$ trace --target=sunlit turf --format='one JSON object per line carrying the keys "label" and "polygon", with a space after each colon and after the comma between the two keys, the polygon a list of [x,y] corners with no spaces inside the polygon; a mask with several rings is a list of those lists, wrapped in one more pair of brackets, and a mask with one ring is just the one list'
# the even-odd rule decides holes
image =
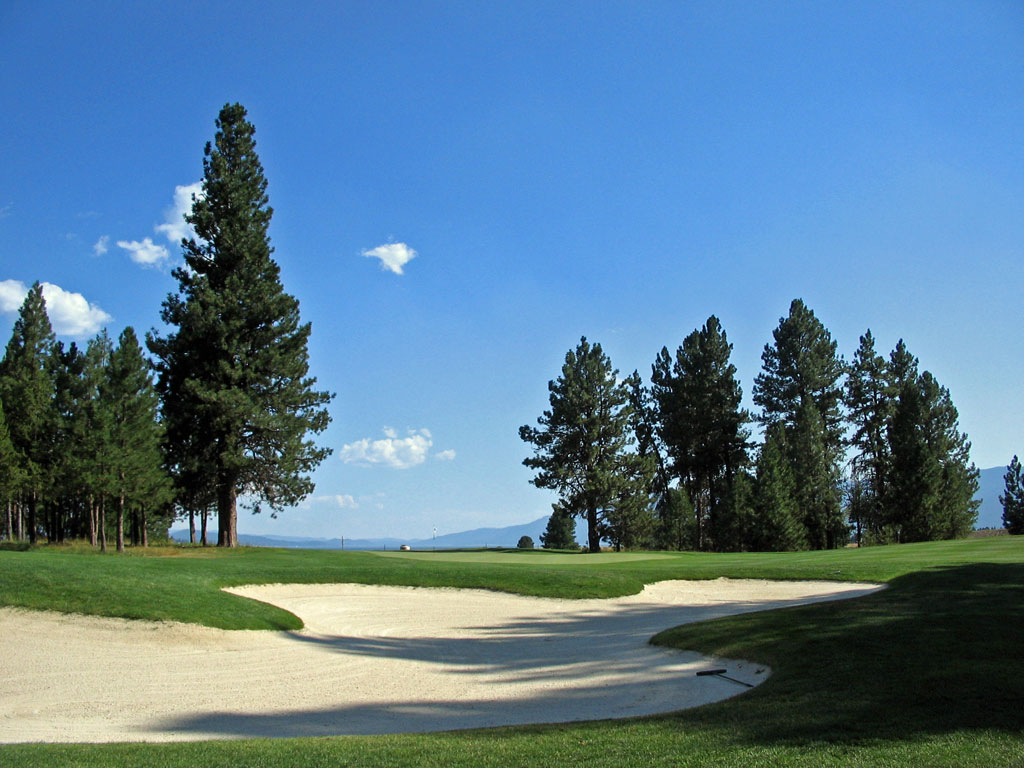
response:
{"label": "sunlit turf", "polygon": [[0,598],[5,603],[72,611],[108,591],[101,614],[135,616],[147,604],[170,602],[162,611],[181,619],[214,624],[285,625],[290,614],[260,613],[268,606],[219,593],[218,586],[237,583],[353,581],[428,586],[471,586],[574,597],[635,592],[645,583],[668,578],[822,578],[888,581],[889,589],[863,598],[739,616],[672,629],[658,635],[657,643],[770,664],[774,675],[757,689],[728,701],[680,713],[636,720],[512,728],[447,734],[210,742],[158,745],[19,745],[0,748],[0,766],[203,766],[498,766],[539,765],[643,766],[1024,766],[1024,537],[1001,538],[818,553],[725,555],[683,554],[656,557],[568,555],[522,552],[394,555],[270,550],[164,552],[164,556],[99,556],[42,549],[0,553]]}

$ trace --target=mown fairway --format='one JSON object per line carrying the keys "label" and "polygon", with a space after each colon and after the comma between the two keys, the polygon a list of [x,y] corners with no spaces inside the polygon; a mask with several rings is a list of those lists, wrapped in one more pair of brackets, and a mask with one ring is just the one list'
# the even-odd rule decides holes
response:
{"label": "mown fairway", "polygon": [[764,578],[873,580],[889,582],[888,590],[861,599],[729,618],[666,631],[655,642],[768,663],[775,673],[766,683],[738,698],[687,712],[639,720],[425,735],[150,745],[19,745],[0,748],[1,765],[248,765],[252,766],[415,765],[889,765],[1024,766],[1024,536],[867,549],[787,554],[560,555],[540,552],[379,554],[270,550],[160,550],[149,556],[100,556],[73,550],[0,551],[0,604],[143,618],[175,619],[228,628],[293,628],[298,619],[281,610],[218,592],[220,586],[246,583],[351,581],[369,583],[490,588],[537,595],[606,596],[636,592],[644,583],[671,578]]}

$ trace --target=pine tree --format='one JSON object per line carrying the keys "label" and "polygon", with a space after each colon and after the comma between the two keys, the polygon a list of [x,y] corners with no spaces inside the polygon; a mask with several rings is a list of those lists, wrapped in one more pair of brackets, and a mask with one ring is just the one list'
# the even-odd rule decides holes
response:
{"label": "pine tree", "polygon": [[852,480],[856,487],[856,504],[851,506],[851,521],[857,525],[857,540],[860,544],[863,529],[874,531],[881,527],[882,502],[885,492],[885,474],[889,459],[889,450],[886,427],[892,412],[893,394],[885,359],[876,353],[872,334],[869,329],[860,339],[860,345],[851,364],[845,390],[845,403],[854,432],[849,444],[857,451],[850,463]]}
{"label": "pine tree", "polygon": [[1022,478],[1022,466],[1016,455],[1014,455],[1004,477],[1004,493],[1000,495],[999,500],[1004,509],[1002,517],[1003,523],[1009,534],[1015,535],[1024,534],[1024,478]]}
{"label": "pine tree", "polygon": [[842,409],[842,379],[846,368],[828,331],[800,299],[792,301],[788,316],[782,319],[773,334],[774,345],[766,345],[762,354],[763,372],[757,376],[753,391],[753,401],[763,409],[759,419],[767,430],[778,424],[786,430],[789,466],[798,486],[799,517],[809,526],[806,533],[810,547],[835,547],[845,544],[840,506],[840,465],[843,458],[845,424]]}
{"label": "pine tree", "polygon": [[535,455],[524,460],[524,465],[538,471],[531,482],[539,488],[549,488],[559,492],[561,505],[575,515],[585,516],[588,527],[588,546],[591,552],[600,552],[600,519],[604,512],[621,501],[622,472],[630,455],[628,449],[632,441],[629,429],[629,394],[625,384],[616,380],[618,374],[598,343],[591,346],[584,336],[576,349],[567,353],[560,377],[548,383],[550,408],[538,419],[541,429],[526,425],[520,428],[520,438],[534,446]]}
{"label": "pine tree", "polygon": [[696,519],[693,506],[684,487],[670,487],[656,509],[657,520],[654,535],[656,544],[659,548],[678,551],[696,549]]}
{"label": "pine tree", "polygon": [[91,545],[100,547],[105,553],[107,545],[106,509],[108,500],[114,491],[111,474],[114,450],[112,432],[114,414],[103,395],[113,345],[105,328],[87,344],[83,376],[86,402],[84,425],[80,439],[83,449],[91,459],[82,478],[89,507],[89,534]]}
{"label": "pine tree", "polygon": [[2,506],[5,522],[3,531],[6,539],[11,540],[15,538],[15,527],[13,522],[12,509],[21,484],[20,471],[20,461],[10,437],[10,433],[7,424],[2,401],[0,401],[0,506]]}
{"label": "pine tree", "polygon": [[542,547],[548,549],[578,549],[578,544],[575,537],[575,519],[572,513],[563,505],[559,503],[555,503],[544,532],[540,537]]}
{"label": "pine tree", "polygon": [[926,410],[918,380],[904,382],[900,388],[897,402],[888,431],[892,457],[889,473],[889,484],[886,500],[886,521],[895,533],[895,539],[899,542],[928,541],[935,537],[932,528],[932,512],[939,501],[941,468],[930,449],[925,432]]}
{"label": "pine tree", "polygon": [[158,397],[150,377],[150,369],[133,329],[129,326],[120,335],[117,346],[111,354],[101,394],[110,415],[111,457],[109,469],[109,480],[117,511],[117,551],[124,551],[124,517],[126,508],[158,508],[170,498],[170,478],[165,474],[160,447],[163,432],[157,419]]}
{"label": "pine tree", "polygon": [[54,385],[51,374],[50,358],[56,341],[46,311],[41,284],[37,281],[29,291],[20,310],[0,368],[0,400],[5,404],[7,423],[11,440],[20,459],[21,492],[28,510],[28,532],[30,541],[36,543],[39,528],[37,514],[49,487],[51,464],[50,440],[54,429]]}
{"label": "pine tree", "polygon": [[673,474],[686,489],[695,509],[697,548],[715,548],[723,501],[730,496],[734,475],[749,463],[747,449],[749,413],[740,408],[742,391],[736,379],[736,369],[729,361],[732,348],[717,318],[711,315],[702,328],[688,335],[672,359],[664,347],[652,367],[652,395],[657,407],[659,433],[670,454]]}
{"label": "pine tree", "polygon": [[921,541],[962,537],[972,529],[977,516],[978,503],[974,499],[978,486],[978,470],[969,460],[970,444],[958,428],[958,414],[947,389],[941,386],[930,372],[917,373],[917,361],[900,341],[890,357],[890,385],[897,393],[887,430],[890,457],[887,465],[885,492],[882,498],[882,520],[885,524],[884,535],[897,541]]}
{"label": "pine tree", "polygon": [[790,460],[796,485],[795,496],[809,546],[813,549],[831,549],[846,546],[848,530],[842,515],[839,470],[837,463],[829,452],[829,445],[824,423],[812,399],[808,398],[800,406],[796,423],[792,431]]}
{"label": "pine tree", "polygon": [[805,527],[799,519],[799,508],[796,495],[796,485],[789,463],[784,427],[779,423],[769,428],[757,462],[754,496],[755,515],[751,543],[752,549],[760,551],[787,551],[801,549],[806,546]]}
{"label": "pine tree", "polygon": [[601,537],[610,542],[616,551],[646,548],[652,546],[655,521],[651,492],[654,464],[651,458],[631,453],[624,456],[615,478],[613,495],[599,524]]}
{"label": "pine tree", "polygon": [[150,350],[157,356],[165,414],[175,435],[191,425],[202,425],[192,449],[198,458],[189,469],[203,472],[201,487],[216,487],[220,546],[237,546],[237,498],[240,491],[256,499],[255,512],[263,501],[275,512],[302,499],[314,489],[309,475],[330,452],[306,439],[307,433],[322,433],[330,421],[326,408],[332,396],[313,389],[317,379],[308,377],[308,324],[300,324],[298,300],[283,291],[267,233],[272,213],[266,193],[267,182],[255,150],[254,129],[241,105],[225,105],[218,118],[216,140],[206,146],[202,187],[187,218],[198,238],[183,241],[185,266],[174,271],[180,291],[165,300],[161,318],[177,331],[164,338],[150,335]]}

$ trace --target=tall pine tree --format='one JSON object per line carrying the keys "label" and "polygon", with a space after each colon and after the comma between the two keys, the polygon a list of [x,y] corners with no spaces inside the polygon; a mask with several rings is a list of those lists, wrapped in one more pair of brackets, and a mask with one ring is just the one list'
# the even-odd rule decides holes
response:
{"label": "tall pine tree", "polygon": [[267,233],[272,215],[263,170],[255,150],[254,129],[241,105],[233,103],[220,110],[214,143],[206,145],[202,188],[187,218],[198,238],[183,241],[185,266],[174,271],[180,291],[167,297],[161,316],[175,330],[166,337],[150,334],[150,350],[157,356],[165,416],[177,435],[182,433],[181,425],[202,425],[192,450],[199,458],[190,468],[203,473],[202,486],[216,488],[220,546],[237,546],[237,497],[243,492],[276,511],[300,501],[314,489],[309,475],[330,452],[307,439],[308,433],[321,433],[330,423],[326,406],[332,395],[314,390],[316,379],[309,377],[307,344],[311,326],[300,322],[298,300],[284,292]]}
{"label": "tall pine tree", "polygon": [[50,362],[55,340],[47,312],[41,284],[37,281],[29,291],[20,310],[0,368],[0,400],[5,404],[7,423],[11,440],[20,460],[21,497],[28,511],[28,537],[33,544],[37,539],[39,528],[38,512],[47,495],[51,479],[51,441],[56,421],[54,405],[55,392]]}
{"label": "tall pine tree", "polygon": [[769,428],[756,465],[755,498],[755,517],[751,533],[751,546],[756,551],[787,551],[801,549],[806,546],[805,528],[798,516],[799,510],[796,494],[796,485],[789,464],[784,427],[779,423]]}
{"label": "tall pine tree", "polygon": [[1002,518],[1004,526],[1009,534],[1016,535],[1024,534],[1024,477],[1022,477],[1022,466],[1016,455],[1014,455],[1004,476],[1004,492],[1000,495],[999,500],[1003,508]]}
{"label": "tall pine tree", "polygon": [[531,482],[537,487],[556,490],[560,495],[560,505],[575,516],[582,516],[587,521],[589,551],[600,552],[601,525],[604,514],[623,505],[624,484],[629,484],[629,468],[637,456],[629,451],[632,441],[629,426],[630,415],[628,387],[617,379],[618,374],[599,344],[592,345],[583,337],[576,349],[568,351],[560,377],[548,383],[550,408],[537,419],[541,429],[527,425],[520,427],[520,438],[534,446],[534,454],[522,463],[538,472]]}
{"label": "tall pine tree", "polygon": [[722,548],[724,501],[732,497],[732,482],[737,473],[749,463],[747,450],[749,414],[740,407],[742,391],[736,379],[736,370],[729,360],[732,348],[717,317],[711,316],[702,327],[687,336],[672,358],[666,348],[662,349],[652,367],[652,393],[657,412],[659,433],[671,458],[673,473],[686,490],[695,510],[697,549]]}
{"label": "tall pine tree", "polygon": [[807,527],[808,544],[812,547],[836,547],[845,544],[840,507],[840,468],[844,453],[844,417],[842,407],[842,378],[845,372],[845,365],[829,332],[808,307],[798,298],[791,303],[788,316],[781,319],[773,334],[774,344],[766,344],[762,354],[763,372],[754,380],[753,401],[763,409],[759,419],[767,431],[778,424],[785,428],[789,467],[798,485],[799,516]]}
{"label": "tall pine tree", "polygon": [[[117,346],[111,354],[101,394],[110,417],[111,450],[109,471],[109,483],[117,512],[117,551],[123,551],[125,543],[124,529],[126,509],[138,510],[142,513],[141,532],[145,531],[145,513],[147,509],[157,509],[170,498],[171,482],[165,472],[160,449],[162,430],[158,420],[158,397],[150,377],[150,369],[133,329],[129,326],[120,335]],[[147,543],[143,534],[141,543]]]}
{"label": "tall pine tree", "polygon": [[885,359],[876,352],[874,339],[869,329],[860,339],[860,344],[851,365],[844,394],[848,417],[854,429],[850,444],[856,452],[851,460],[851,483],[856,486],[856,493],[851,495],[850,517],[857,527],[857,539],[860,544],[864,528],[870,531],[879,528],[886,473],[889,457],[889,449],[886,430],[892,411],[893,393]]}

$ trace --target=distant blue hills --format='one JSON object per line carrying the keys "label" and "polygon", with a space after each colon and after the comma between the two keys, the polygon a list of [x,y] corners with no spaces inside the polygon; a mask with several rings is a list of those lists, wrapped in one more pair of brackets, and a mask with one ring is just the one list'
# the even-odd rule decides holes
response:
{"label": "distant blue hills", "polygon": [[[543,516],[529,523],[498,528],[481,528],[437,536],[433,539],[402,539],[390,537],[382,538],[344,539],[344,550],[397,550],[404,544],[418,550],[480,548],[515,548],[521,536],[529,536],[537,547],[541,546],[540,536],[546,528],[548,516]],[[980,470],[979,490],[975,497],[981,500],[976,528],[1002,528],[1002,507],[998,499],[1004,489],[1005,466]],[[342,540],[338,538],[319,538],[267,535],[239,534],[239,543],[248,546],[311,549],[342,549]],[[189,542],[188,529],[171,530],[170,537],[176,541]],[[577,540],[585,540],[586,534],[582,520],[577,527]],[[216,530],[208,531],[208,540],[216,542]]]}
{"label": "distant blue hills", "polygon": [[[384,538],[344,539],[344,550],[397,550],[404,544],[418,550],[496,547],[515,548],[522,536],[529,536],[537,547],[541,547],[540,536],[546,529],[548,516],[544,516],[529,523],[499,528],[482,528],[442,535],[429,539],[402,539],[390,537]],[[239,544],[250,546],[313,549],[342,549],[342,540],[338,538],[312,538],[275,535],[252,535],[239,533]],[[170,538],[180,542],[189,542],[188,529],[171,530]],[[208,540],[216,542],[216,531],[208,532]]]}
{"label": "distant blue hills", "polygon": [[979,490],[975,497],[981,500],[976,528],[1003,528],[1002,517],[1003,509],[998,497],[1005,491],[1004,477],[1006,473],[1006,466],[999,466],[981,470],[979,481]]}

